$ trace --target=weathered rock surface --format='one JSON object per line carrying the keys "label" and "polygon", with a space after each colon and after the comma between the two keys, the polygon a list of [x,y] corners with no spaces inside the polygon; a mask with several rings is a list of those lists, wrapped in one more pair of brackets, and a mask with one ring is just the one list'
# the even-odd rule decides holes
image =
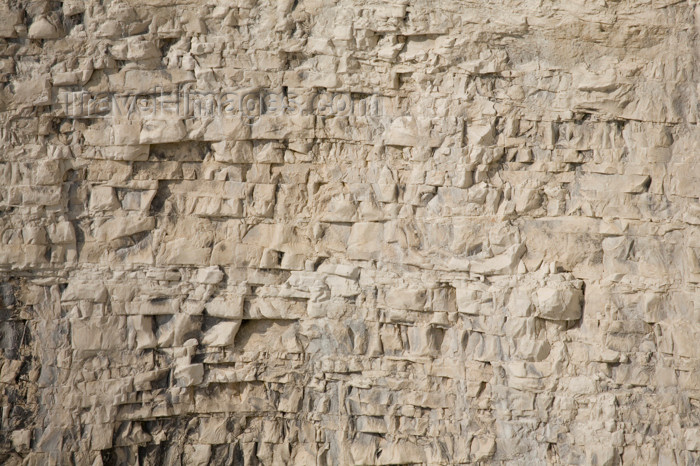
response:
{"label": "weathered rock surface", "polygon": [[240,0],[225,2],[0,1],[0,390],[2,397],[0,460],[3,464],[460,464],[699,464],[700,458],[700,131],[698,120],[700,6],[671,0],[531,2]]}

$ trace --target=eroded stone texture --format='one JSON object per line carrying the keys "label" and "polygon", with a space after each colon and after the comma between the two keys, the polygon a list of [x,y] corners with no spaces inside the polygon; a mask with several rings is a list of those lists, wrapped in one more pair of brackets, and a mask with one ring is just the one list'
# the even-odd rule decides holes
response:
{"label": "eroded stone texture", "polygon": [[[125,1],[0,1],[0,296],[2,418],[0,460],[6,464],[459,464],[696,464],[700,459],[700,185],[698,110],[697,15],[693,2],[670,1],[337,1]],[[193,106],[176,114],[148,111],[148,101],[179,94],[184,87],[206,93],[235,89],[248,106],[225,115]],[[280,111],[255,99],[263,91],[307,103],[304,114]],[[108,111],[88,99],[107,94]]]}

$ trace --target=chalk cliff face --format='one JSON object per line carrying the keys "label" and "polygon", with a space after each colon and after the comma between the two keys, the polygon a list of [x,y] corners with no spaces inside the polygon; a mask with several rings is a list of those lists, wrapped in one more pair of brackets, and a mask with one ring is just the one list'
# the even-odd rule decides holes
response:
{"label": "chalk cliff face", "polygon": [[692,3],[667,0],[634,1],[236,0],[56,1],[1,0],[0,7],[0,391],[2,395],[0,462],[7,464],[246,464],[498,464],[687,465],[700,463],[700,132],[698,125],[698,27],[700,16]]}

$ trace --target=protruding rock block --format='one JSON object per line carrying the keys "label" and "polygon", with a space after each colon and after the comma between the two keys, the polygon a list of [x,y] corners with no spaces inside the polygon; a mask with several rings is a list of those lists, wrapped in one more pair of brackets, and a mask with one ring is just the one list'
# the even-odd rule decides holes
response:
{"label": "protruding rock block", "polygon": [[581,290],[567,284],[549,284],[537,290],[536,294],[537,298],[536,315],[541,318],[549,320],[558,320],[571,321],[580,319],[582,315],[582,307],[583,295]]}

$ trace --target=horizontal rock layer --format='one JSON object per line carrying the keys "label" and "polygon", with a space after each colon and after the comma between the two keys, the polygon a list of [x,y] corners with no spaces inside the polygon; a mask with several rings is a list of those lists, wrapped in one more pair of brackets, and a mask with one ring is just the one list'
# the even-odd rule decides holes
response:
{"label": "horizontal rock layer", "polygon": [[696,464],[700,459],[700,183],[698,109],[698,15],[692,2],[391,1],[237,0],[223,4],[186,0],[27,2],[0,2],[0,386],[2,397],[0,460],[6,464],[460,464]]}

